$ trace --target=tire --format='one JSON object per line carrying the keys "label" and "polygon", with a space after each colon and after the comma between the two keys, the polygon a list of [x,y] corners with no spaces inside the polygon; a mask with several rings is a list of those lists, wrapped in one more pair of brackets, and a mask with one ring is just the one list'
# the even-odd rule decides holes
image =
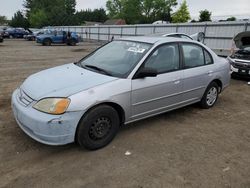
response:
{"label": "tire", "polygon": [[51,40],[49,39],[44,39],[43,44],[45,46],[51,46]]}
{"label": "tire", "polygon": [[120,121],[119,116],[116,110],[113,108],[107,105],[101,105],[89,111],[81,120],[78,126],[78,128],[76,134],[76,140],[80,146],[85,148],[89,150],[96,150],[104,147],[110,143],[116,135],[119,129],[120,125]]}
{"label": "tire", "polygon": [[217,101],[219,94],[219,87],[217,83],[213,82],[211,83],[210,83],[205,92],[200,102],[200,106],[205,109],[208,109],[214,106]]}
{"label": "tire", "polygon": [[74,39],[70,39],[69,45],[74,46],[76,46],[76,40]]}

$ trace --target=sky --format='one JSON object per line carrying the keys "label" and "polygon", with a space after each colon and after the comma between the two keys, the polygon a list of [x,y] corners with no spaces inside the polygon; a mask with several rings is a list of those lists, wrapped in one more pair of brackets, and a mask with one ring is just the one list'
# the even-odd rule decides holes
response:
{"label": "sky", "polygon": [[[198,18],[200,9],[201,10],[207,9],[211,11],[214,19],[224,19],[225,17],[234,16],[240,18],[250,18],[250,0],[195,0],[187,0],[187,5],[188,3],[190,13],[192,18]],[[23,0],[0,0],[0,15],[5,15],[9,20],[17,10],[23,10]],[[90,9],[99,8],[105,8],[106,0],[77,0],[77,10],[85,9],[90,8]],[[183,1],[182,0],[178,0],[179,4]]]}

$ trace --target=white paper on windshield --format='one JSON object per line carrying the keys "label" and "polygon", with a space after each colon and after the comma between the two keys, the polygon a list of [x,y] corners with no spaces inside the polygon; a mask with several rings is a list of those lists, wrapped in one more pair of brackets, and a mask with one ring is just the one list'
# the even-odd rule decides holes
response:
{"label": "white paper on windshield", "polygon": [[128,50],[128,51],[136,53],[144,53],[145,49],[136,47],[130,47]]}

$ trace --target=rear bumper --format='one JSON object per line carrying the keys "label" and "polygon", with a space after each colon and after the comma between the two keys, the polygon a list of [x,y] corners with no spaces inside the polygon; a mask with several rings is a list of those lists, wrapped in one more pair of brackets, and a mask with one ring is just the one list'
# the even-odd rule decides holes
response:
{"label": "rear bumper", "polygon": [[31,107],[35,104],[33,103],[26,107],[21,104],[17,96],[18,89],[12,94],[12,108],[16,121],[21,129],[29,136],[35,140],[41,143],[49,145],[63,145],[74,142],[75,138],[75,134],[77,126],[82,114],[81,112],[68,112],[62,115],[52,115],[40,112]]}

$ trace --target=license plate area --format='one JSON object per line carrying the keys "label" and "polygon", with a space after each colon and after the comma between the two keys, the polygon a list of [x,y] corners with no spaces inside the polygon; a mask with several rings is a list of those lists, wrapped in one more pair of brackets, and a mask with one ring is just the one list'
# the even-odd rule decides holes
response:
{"label": "license plate area", "polygon": [[250,72],[248,70],[240,69],[239,68],[239,73],[242,74],[250,74]]}

